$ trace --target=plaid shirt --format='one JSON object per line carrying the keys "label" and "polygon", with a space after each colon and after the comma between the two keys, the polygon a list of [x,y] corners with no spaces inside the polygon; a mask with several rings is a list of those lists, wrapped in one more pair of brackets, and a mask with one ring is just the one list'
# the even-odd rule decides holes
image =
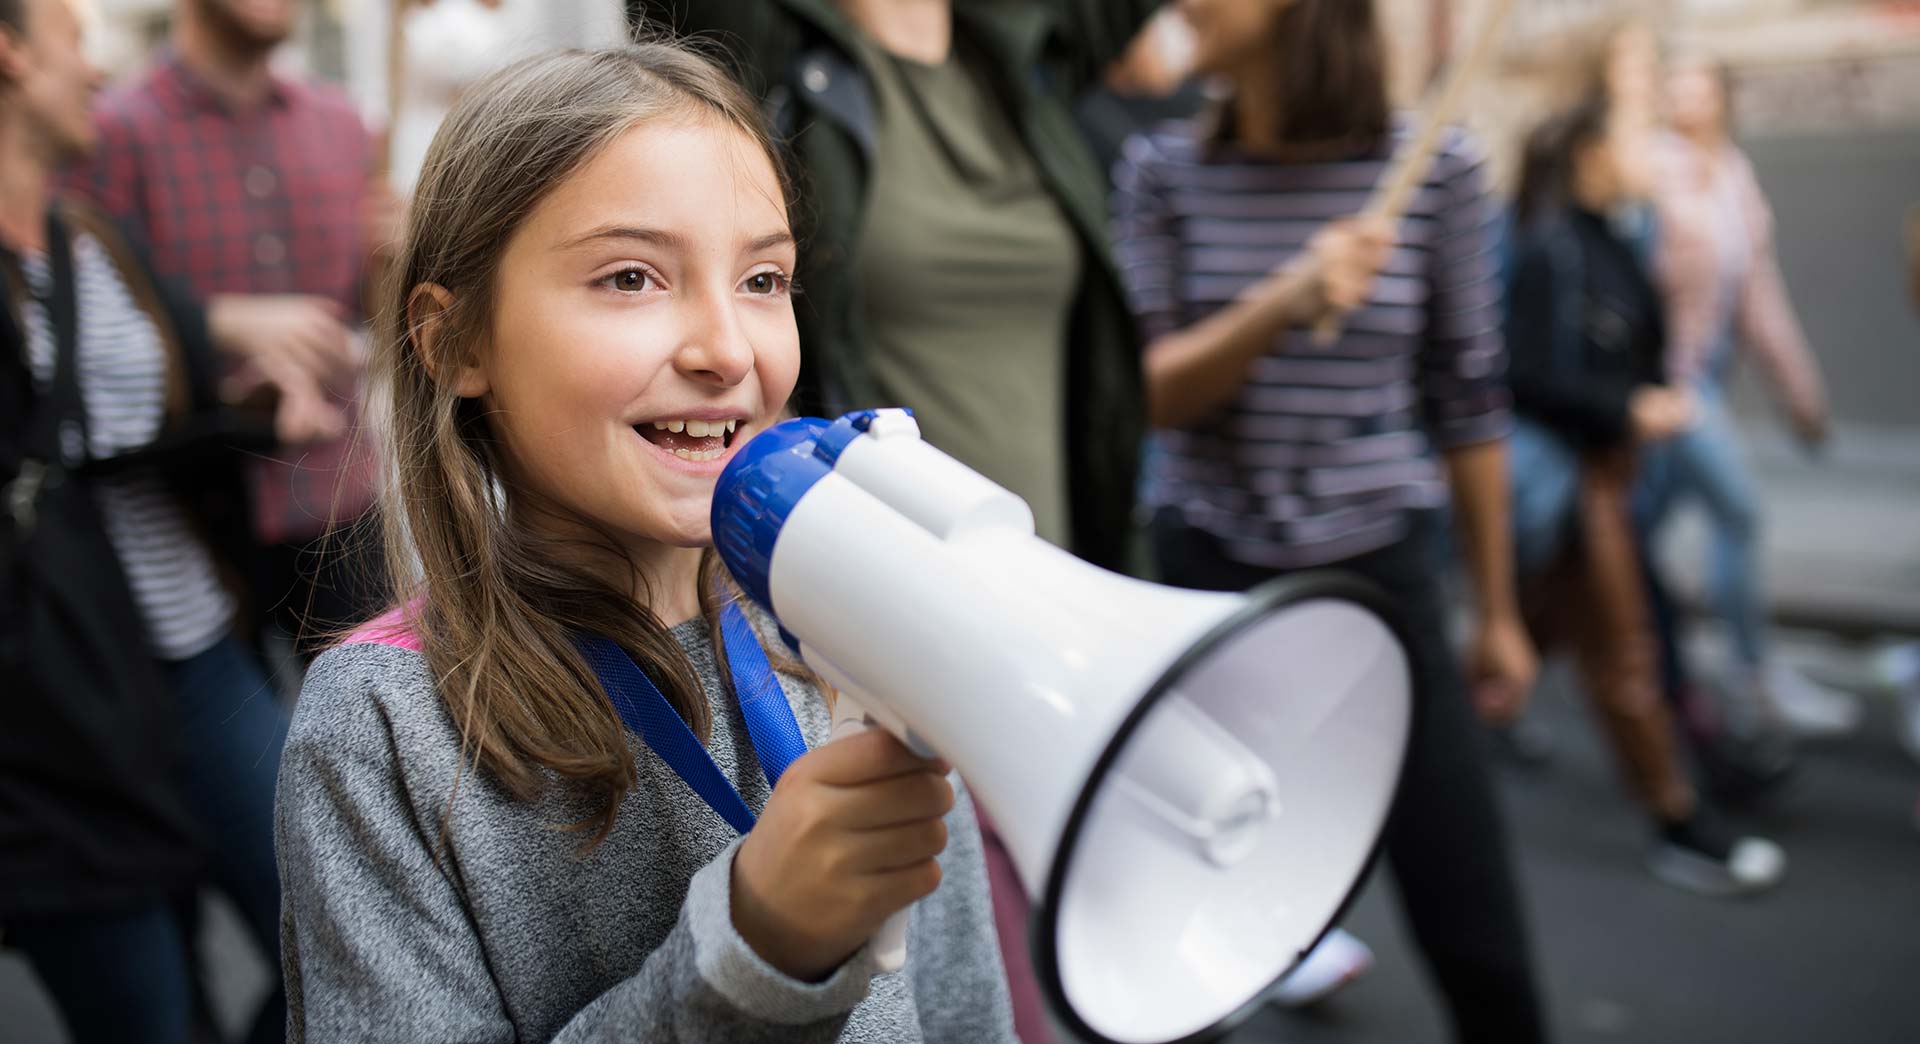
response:
{"label": "plaid shirt", "polygon": [[[362,216],[373,157],[369,133],[344,95],[321,86],[274,79],[263,106],[237,112],[168,51],[138,80],[104,95],[95,109],[99,145],[87,169],[74,172],[69,184],[144,233],[159,272],[180,279],[202,300],[217,294],[310,294],[338,301],[344,316],[359,316],[363,268],[368,252]],[[372,454],[348,455],[350,438],[289,448],[278,459],[254,462],[255,535],[266,544],[299,541],[321,534],[329,522],[357,517],[372,502]]]}

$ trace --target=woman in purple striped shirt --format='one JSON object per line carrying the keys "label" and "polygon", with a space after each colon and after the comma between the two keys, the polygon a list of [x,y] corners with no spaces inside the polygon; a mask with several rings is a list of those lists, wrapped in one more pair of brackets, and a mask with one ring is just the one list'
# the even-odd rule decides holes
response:
{"label": "woman in purple striped shirt", "polygon": [[[1372,0],[1184,0],[1178,8],[1194,28],[1197,70],[1224,79],[1232,94],[1212,115],[1130,140],[1116,176],[1118,253],[1145,336],[1149,407],[1160,445],[1147,473],[1155,550],[1167,581],[1191,587],[1243,590],[1290,570],[1339,566],[1379,582],[1406,610],[1424,710],[1386,846],[1409,922],[1451,1006],[1457,1038],[1476,1042],[1537,1041],[1546,1035],[1502,825],[1491,794],[1460,665],[1448,645],[1438,518],[1451,499],[1475,584],[1478,626],[1467,664],[1491,714],[1512,714],[1530,686],[1536,663],[1515,604],[1508,539],[1505,438],[1509,427],[1493,234],[1495,213],[1483,191],[1478,154],[1462,135],[1448,141],[1399,228],[1341,218],[1361,211],[1406,132],[1387,106],[1383,47]],[[1321,345],[1306,328],[1327,312],[1344,312],[1345,333]]]}

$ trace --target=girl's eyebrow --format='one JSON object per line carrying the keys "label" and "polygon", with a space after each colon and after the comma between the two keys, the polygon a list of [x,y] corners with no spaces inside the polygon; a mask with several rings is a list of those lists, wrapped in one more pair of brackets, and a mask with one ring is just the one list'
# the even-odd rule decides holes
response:
{"label": "girl's eyebrow", "polygon": [[560,246],[560,250],[571,250],[588,244],[605,240],[630,240],[648,243],[670,250],[683,251],[687,245],[685,237],[676,232],[639,226],[603,225],[565,242]]}
{"label": "girl's eyebrow", "polygon": [[747,244],[747,252],[757,253],[781,246],[797,246],[797,241],[790,231],[784,229],[760,236]]}
{"label": "girl's eyebrow", "polygon": [[[559,249],[572,250],[593,243],[609,240],[627,240],[648,243],[668,250],[683,252],[689,248],[686,237],[677,232],[640,226],[604,225],[564,242]],[[790,230],[783,229],[758,236],[745,244],[744,253],[759,253],[776,247],[796,245],[796,240]]]}

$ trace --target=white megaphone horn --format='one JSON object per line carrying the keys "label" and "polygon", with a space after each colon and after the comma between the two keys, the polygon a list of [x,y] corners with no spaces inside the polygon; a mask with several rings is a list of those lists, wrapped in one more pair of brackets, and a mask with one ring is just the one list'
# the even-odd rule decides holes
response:
{"label": "white megaphone horn", "polygon": [[[1208,1039],[1238,1023],[1322,936],[1351,898],[1372,857],[1395,792],[1414,715],[1407,655],[1373,589],[1340,575],[1300,576],[1238,595],[1179,590],[1092,567],[1036,537],[1025,502],[923,441],[909,411],[881,410],[780,423],[741,448],[718,482],[713,509],[713,540],[738,583],[775,616],[805,662],[840,690],[835,719],[868,718],[916,748],[951,760],[994,821],[1036,906],[1032,941],[1043,989],[1072,1030],[1095,1041],[1140,1044]],[[904,914],[872,944],[883,966],[904,958]]]}

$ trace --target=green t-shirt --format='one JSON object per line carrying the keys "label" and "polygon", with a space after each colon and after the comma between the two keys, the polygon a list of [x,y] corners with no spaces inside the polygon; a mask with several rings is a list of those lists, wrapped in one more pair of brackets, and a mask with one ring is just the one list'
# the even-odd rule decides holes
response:
{"label": "green t-shirt", "polygon": [[1060,211],[978,62],[959,41],[946,62],[931,66],[889,54],[870,43],[866,49],[878,106],[877,156],[856,265],[863,315],[872,344],[874,377],[892,404],[911,406],[928,441],[1021,496],[1032,507],[1040,536],[1063,546],[1069,538],[1064,380],[1069,312],[1081,274],[1081,253],[1068,220]]}

